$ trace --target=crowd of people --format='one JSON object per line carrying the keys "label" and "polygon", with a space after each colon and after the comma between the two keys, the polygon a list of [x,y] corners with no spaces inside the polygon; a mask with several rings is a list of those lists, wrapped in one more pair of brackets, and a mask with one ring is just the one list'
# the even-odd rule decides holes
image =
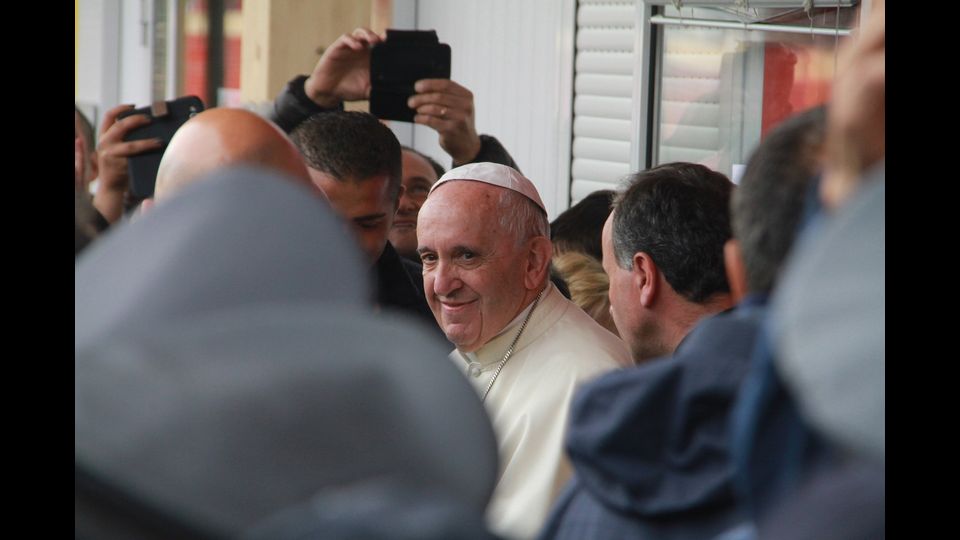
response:
{"label": "crowd of people", "polygon": [[[369,113],[344,110],[343,103],[370,96],[369,55],[382,36],[363,28],[342,36],[324,52],[311,74],[294,77],[277,97],[267,118],[243,109],[211,108],[188,120],[169,141],[123,139],[151,119],[141,114],[117,118],[129,105],[107,110],[98,136],[78,108],[75,119],[75,526],[77,539],[147,538],[655,539],[880,538],[884,537],[884,5],[879,1],[857,37],[842,50],[831,102],[783,121],[754,148],[738,185],[702,164],[673,162],[632,173],[617,190],[595,192],[551,221],[536,187],[496,138],[475,131],[473,94],[452,79],[419,80],[409,103],[417,122],[435,130],[452,168],[400,143],[390,129]],[[127,190],[129,158],[163,148],[153,197],[137,201]]]}

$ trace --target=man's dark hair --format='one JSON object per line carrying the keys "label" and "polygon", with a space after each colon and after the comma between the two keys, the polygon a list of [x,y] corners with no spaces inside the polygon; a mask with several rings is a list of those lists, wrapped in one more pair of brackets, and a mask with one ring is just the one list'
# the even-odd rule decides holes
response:
{"label": "man's dark hair", "polygon": [[388,174],[391,199],[399,195],[402,173],[401,145],[390,129],[369,113],[357,111],[333,111],[315,114],[299,125],[291,134],[291,138],[310,167],[328,174],[340,181],[354,180],[358,181],[380,174]]}
{"label": "man's dark hair", "polygon": [[781,267],[793,243],[802,214],[806,193],[811,187],[820,165],[819,152],[823,147],[826,131],[826,111],[824,107],[817,107],[792,118],[779,126],[766,136],[750,157],[740,183],[731,200],[731,217],[734,236],[739,241],[746,271],[747,286],[750,292],[767,293],[772,290]]}
{"label": "man's dark hair", "polygon": [[551,224],[551,239],[557,252],[576,251],[590,255],[602,261],[602,229],[611,211],[611,204],[616,193],[612,190],[600,190],[592,193],[559,215]]}
{"label": "man's dark hair", "polygon": [[444,167],[431,157],[413,148],[403,145],[402,150],[408,151],[417,155],[421,157],[432,167],[436,174],[438,179],[444,175],[446,171],[445,171]]}
{"label": "man's dark hair", "polygon": [[731,236],[729,201],[734,186],[725,175],[698,164],[677,162],[662,165],[628,176],[628,188],[615,199],[612,237],[617,263],[623,268],[632,269],[634,253],[646,252],[676,292],[692,302],[702,303],[718,292],[730,292],[726,277],[723,253],[725,243]]}
{"label": "man's dark hair", "polygon": [[95,131],[90,121],[83,113],[75,103],[76,118],[80,121],[81,136],[83,136],[86,146],[88,152],[91,152],[95,150]]}

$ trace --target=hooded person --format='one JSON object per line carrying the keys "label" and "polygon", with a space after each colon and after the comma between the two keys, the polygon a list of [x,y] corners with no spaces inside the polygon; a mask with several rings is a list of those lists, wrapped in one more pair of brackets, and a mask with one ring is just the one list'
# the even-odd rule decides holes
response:
{"label": "hooded person", "polygon": [[[421,327],[394,314],[372,315],[366,301],[370,293],[361,256],[325,203],[277,174],[254,169],[225,169],[194,185],[133,223],[111,232],[79,258],[76,269],[75,446],[75,530],[77,538],[304,538],[489,538],[481,519],[493,488],[497,466],[495,438],[482,406],[460,374],[443,358],[446,350]],[[400,346],[395,355],[386,358],[381,351]]]}
{"label": "hooded person", "polygon": [[744,450],[745,456],[780,467],[760,479],[773,483],[777,491],[754,489],[753,498],[765,501],[757,510],[756,539],[789,539],[814,538],[828,540],[885,538],[885,517],[885,165],[883,161],[864,174],[863,184],[849,201],[832,216],[818,215],[792,257],[780,290],[772,302],[771,340],[775,351],[770,367],[778,376],[779,392],[788,396],[793,415],[792,442],[804,435],[815,444],[813,459],[784,444],[776,448],[782,457],[771,459],[771,446],[762,439],[786,433],[784,427],[777,425],[778,432],[759,432]]}
{"label": "hooded person", "polygon": [[[879,464],[885,461],[885,189],[885,167],[872,171],[869,183],[856,200],[823,229],[821,237],[804,245],[785,279],[785,287],[775,305],[778,316],[776,365],[807,422],[847,451],[866,456]],[[823,275],[831,276],[829,282],[822,279]]]}
{"label": "hooded person", "polygon": [[816,473],[792,491],[758,524],[758,538],[783,539],[815,538],[822,539],[885,538],[885,66],[885,2],[875,2],[858,38],[844,45],[829,108],[827,150],[819,195],[823,206],[787,267],[781,289],[772,303],[774,356],[773,362],[806,425],[825,440],[838,456],[835,463]]}
{"label": "hooded person", "polygon": [[[308,302],[334,302],[357,306],[369,303],[369,286],[350,275],[361,256],[339,221],[322,198],[283,174],[253,167],[223,169],[183,188],[181,192],[125,226],[102,236],[77,258],[75,277],[75,341],[77,348],[130,324],[171,319],[190,313],[261,301]],[[166,206],[164,212],[154,216],[154,211]]]}
{"label": "hooded person", "polygon": [[882,538],[884,511],[884,379],[885,35],[885,6],[881,0],[872,7],[857,38],[841,47],[831,101],[827,107],[826,135],[819,181],[808,194],[804,229],[771,304],[771,316],[754,356],[754,367],[743,388],[732,422],[737,483],[764,538]]}

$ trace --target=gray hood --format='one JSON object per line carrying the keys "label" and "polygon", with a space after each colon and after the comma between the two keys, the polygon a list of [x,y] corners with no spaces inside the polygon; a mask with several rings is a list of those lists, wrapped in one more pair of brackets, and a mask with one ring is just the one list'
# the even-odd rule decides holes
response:
{"label": "gray hood", "polygon": [[222,170],[188,187],[171,199],[160,203],[133,221],[116,226],[89,246],[77,259],[75,275],[75,345],[80,347],[127,326],[246,304],[323,302],[359,306],[370,301],[371,287],[358,249],[339,219],[331,212],[327,203],[295,182],[276,173],[247,167]]}

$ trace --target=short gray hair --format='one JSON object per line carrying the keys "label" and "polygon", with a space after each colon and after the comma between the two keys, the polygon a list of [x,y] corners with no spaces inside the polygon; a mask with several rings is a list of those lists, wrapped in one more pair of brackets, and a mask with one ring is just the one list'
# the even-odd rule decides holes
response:
{"label": "short gray hair", "polygon": [[500,225],[506,231],[513,235],[519,245],[536,236],[544,236],[550,238],[549,222],[546,213],[527,197],[515,191],[508,189],[501,189],[497,207]]}

